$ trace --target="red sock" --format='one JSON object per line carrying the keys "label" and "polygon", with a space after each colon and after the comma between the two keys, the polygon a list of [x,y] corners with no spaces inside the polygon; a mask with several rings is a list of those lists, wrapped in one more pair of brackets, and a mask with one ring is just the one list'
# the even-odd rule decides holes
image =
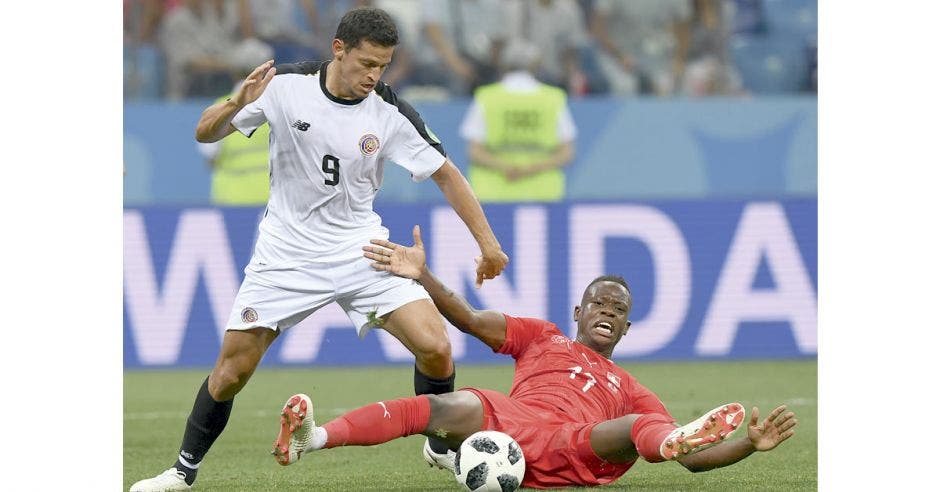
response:
{"label": "red sock", "polygon": [[660,446],[668,435],[676,428],[672,419],[666,416],[657,414],[645,414],[636,419],[631,430],[631,438],[639,454],[648,462],[652,463],[665,461],[660,452]]}
{"label": "red sock", "polygon": [[327,432],[327,441],[324,448],[352,445],[374,445],[390,441],[396,438],[422,433],[426,428],[430,418],[430,404],[427,395],[418,396],[374,403],[349,412],[323,425]]}

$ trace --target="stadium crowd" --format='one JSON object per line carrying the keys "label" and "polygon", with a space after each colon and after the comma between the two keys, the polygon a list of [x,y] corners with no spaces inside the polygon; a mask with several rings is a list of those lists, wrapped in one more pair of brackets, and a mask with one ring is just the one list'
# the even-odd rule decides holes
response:
{"label": "stadium crowd", "polygon": [[228,92],[251,68],[272,57],[278,62],[331,59],[330,45],[339,17],[353,6],[368,5],[384,9],[397,21],[402,41],[383,79],[410,100],[443,100],[454,97],[469,97],[476,87],[499,80],[501,51],[514,41],[524,41],[538,47],[537,79],[565,90],[570,97],[601,94],[698,97],[716,95],[815,92],[816,0],[124,0],[124,96],[126,100],[217,97]]}

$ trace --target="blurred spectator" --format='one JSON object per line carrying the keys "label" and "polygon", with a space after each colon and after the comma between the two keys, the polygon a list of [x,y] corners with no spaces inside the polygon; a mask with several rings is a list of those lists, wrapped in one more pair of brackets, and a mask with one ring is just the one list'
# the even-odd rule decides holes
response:
{"label": "blurred spectator", "polygon": [[614,92],[621,94],[652,93],[662,96],[672,94],[684,70],[690,35],[691,0],[596,0],[591,27],[598,43],[603,50],[600,56],[601,65]]}
{"label": "blurred spectator", "polygon": [[762,0],[734,0],[735,6],[735,15],[734,24],[732,29],[735,34],[761,34],[766,32],[767,28],[767,22]]}
{"label": "blurred spectator", "polygon": [[424,78],[419,83],[445,83],[453,95],[468,94],[472,88],[496,80],[498,74],[497,69],[500,51],[509,35],[507,23],[507,8],[502,0],[421,0],[423,43],[429,44],[432,50],[423,49],[417,53],[417,66],[415,75]]}
{"label": "blurred spectator", "polygon": [[273,51],[269,45],[245,35],[251,32],[251,13],[247,0],[185,0],[182,4],[168,13],[160,31],[160,42],[167,60],[167,96],[171,99],[179,99],[186,96],[203,96],[227,91],[236,81],[234,74],[248,68],[252,68],[273,56]]}
{"label": "blurred spectator", "polygon": [[687,67],[686,67],[679,92],[683,95],[696,97],[714,95],[730,95],[743,93],[741,77],[732,63],[728,48],[735,17],[735,6],[733,0],[693,0],[692,30]]}
{"label": "blurred spectator", "polygon": [[[250,138],[236,132],[214,143],[197,143],[198,150],[205,158],[212,172],[210,198],[212,204],[222,206],[256,206],[266,204],[269,194],[269,144],[270,126],[266,123],[256,129]],[[230,92],[235,93],[243,82],[241,79]],[[224,100],[230,96],[223,96],[215,102]],[[247,76],[249,72],[243,72],[243,76]]]}
{"label": "blurred spectator", "polygon": [[[317,39],[311,27],[316,26],[317,14],[314,0],[249,0],[251,16],[250,30],[245,34],[249,37],[255,37],[270,45],[274,51],[274,59],[279,63],[287,63],[305,60],[320,59],[327,59],[328,54],[317,50]],[[301,19],[307,19],[305,24]]]}
{"label": "blurred spectator", "polygon": [[588,92],[588,79],[582,68],[581,59],[582,51],[588,47],[588,38],[584,18],[578,4],[573,0],[511,0],[507,2],[509,9],[509,32],[511,36],[527,40],[540,49],[540,64],[536,74],[541,81],[563,88],[574,94],[583,94]]}
{"label": "blurred spectator", "polygon": [[[416,46],[421,37],[419,30],[420,16],[420,0],[371,0],[358,3],[367,6],[372,6],[385,10],[393,19],[399,32],[399,43],[394,52],[392,61],[382,77],[383,82],[394,87],[399,96],[404,98],[403,91],[407,86],[413,73],[415,52]],[[411,101],[411,97],[404,97]]]}
{"label": "blurred spectator", "polygon": [[156,44],[156,33],[164,14],[165,2],[161,0],[124,0],[123,5],[124,97],[128,99],[142,98],[153,99],[162,97],[163,58]]}
{"label": "blurred spectator", "polygon": [[473,101],[460,127],[461,136],[468,141],[468,151],[470,160],[469,181],[481,202],[537,201],[559,201],[565,196],[565,176],[562,168],[573,159],[576,130],[564,90],[539,82],[532,74],[539,61],[539,48],[528,42],[516,39],[508,44],[502,54],[502,66],[506,73],[498,83],[482,86],[476,90]]}

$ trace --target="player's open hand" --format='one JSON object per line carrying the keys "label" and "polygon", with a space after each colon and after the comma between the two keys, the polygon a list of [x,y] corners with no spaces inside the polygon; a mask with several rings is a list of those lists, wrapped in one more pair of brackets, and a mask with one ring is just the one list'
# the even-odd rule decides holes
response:
{"label": "player's open hand", "polygon": [[269,60],[256,68],[249,74],[237,92],[233,95],[232,99],[239,107],[243,107],[259,98],[275,75],[274,60]]}
{"label": "player's open hand", "polygon": [[493,279],[502,272],[509,260],[508,256],[500,249],[489,252],[484,252],[484,254],[475,258],[475,262],[477,263],[476,278],[475,284],[477,288],[481,287],[484,280]]}
{"label": "player's open hand", "polygon": [[767,451],[774,448],[782,442],[794,435],[793,427],[798,423],[792,411],[786,412],[786,405],[781,405],[772,411],[766,419],[759,424],[759,410],[756,406],[752,408],[752,412],[747,431],[748,437],[755,449],[759,451]]}
{"label": "player's open hand", "polygon": [[419,225],[413,227],[414,246],[408,247],[385,240],[375,239],[369,240],[374,246],[363,246],[365,257],[374,261],[371,266],[377,270],[386,271],[399,276],[418,280],[424,268],[426,257]]}

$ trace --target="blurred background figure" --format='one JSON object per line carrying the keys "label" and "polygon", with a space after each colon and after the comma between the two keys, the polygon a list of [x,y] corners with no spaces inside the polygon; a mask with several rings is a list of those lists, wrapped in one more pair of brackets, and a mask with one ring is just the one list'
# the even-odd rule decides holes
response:
{"label": "blurred background figure", "polygon": [[156,42],[157,32],[169,3],[162,0],[123,0],[123,25],[124,95],[125,99],[155,99],[163,96],[164,62],[162,54]]}
{"label": "blurred background figure", "polygon": [[[197,143],[197,147],[211,170],[210,204],[220,206],[258,206],[266,204],[269,196],[269,146],[270,126],[265,123],[256,129],[250,138],[237,131],[219,141],[211,143]],[[231,93],[216,100],[217,102],[225,99],[238,90],[244,80],[240,80],[232,89]],[[241,78],[247,77],[250,71],[242,71]]]}
{"label": "blurred background figure", "polygon": [[680,95],[697,97],[713,95],[728,95],[739,94],[743,91],[740,75],[732,63],[729,52],[729,43],[734,25],[736,7],[733,0],[693,0],[693,6],[691,24],[691,35],[688,54],[688,62],[679,89]]}
{"label": "blurred background figure", "polygon": [[594,9],[591,28],[602,51],[600,55],[600,64],[614,93],[629,95],[639,94],[671,95],[684,71],[687,54],[689,48],[692,7],[690,0],[597,0],[594,4]]}
{"label": "blurred background figure", "polygon": [[245,69],[253,67],[274,56],[272,48],[264,42],[252,37],[251,10],[247,0],[186,0],[167,14],[160,31],[160,44],[166,58],[166,94],[168,99],[175,100],[195,96],[211,96],[228,91],[237,79],[235,75]]}
{"label": "blurred background figure", "polygon": [[507,4],[510,13],[509,22],[511,36],[520,38],[529,42],[539,49],[541,62],[536,76],[543,82],[566,89],[570,94],[581,95],[591,92],[601,92],[606,84],[594,77],[592,81],[583,69],[582,58],[590,43],[584,16],[578,4],[573,0],[510,0]]}
{"label": "blurred background figure", "polygon": [[327,54],[317,49],[317,34],[313,30],[317,25],[317,10],[314,0],[249,0],[250,20],[245,34],[249,37],[254,37],[270,45],[273,50],[273,57],[277,63],[288,63],[304,60],[325,59]]}
{"label": "blurred background figure", "polygon": [[574,154],[575,125],[567,104],[565,92],[561,89],[538,81],[533,75],[540,65],[538,47],[527,41],[515,38],[502,50],[501,67],[505,74],[499,82],[479,87],[475,92],[473,101],[460,127],[460,134],[467,141],[470,166],[468,179],[481,202],[558,201],[565,197],[565,176],[562,168],[571,162]]}
{"label": "blurred background figure", "polygon": [[432,50],[422,49],[418,54],[415,76],[422,78],[415,83],[424,84],[444,84],[452,96],[468,95],[475,87],[495,81],[498,75],[497,69],[500,52],[511,33],[507,22],[508,6],[501,0],[422,0],[420,5],[422,17],[421,26],[423,37],[422,44],[431,46]]}

